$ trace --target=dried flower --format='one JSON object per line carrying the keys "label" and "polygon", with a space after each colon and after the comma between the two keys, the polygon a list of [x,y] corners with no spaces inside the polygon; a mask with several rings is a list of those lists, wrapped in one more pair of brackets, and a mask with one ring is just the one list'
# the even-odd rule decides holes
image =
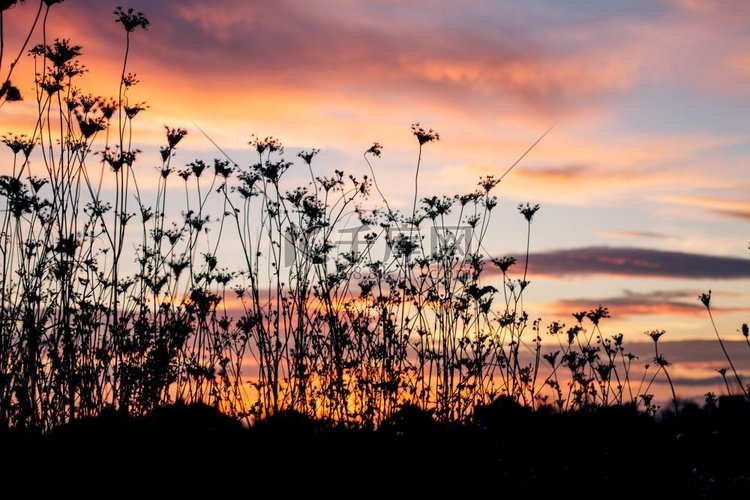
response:
{"label": "dried flower", "polygon": [[661,336],[665,334],[665,330],[652,330],[644,333],[649,336],[653,341],[654,343],[658,342]]}
{"label": "dried flower", "polygon": [[81,133],[86,140],[98,132],[105,129],[105,121],[102,117],[92,118],[86,118],[82,115],[76,111],[75,115],[78,122]]}
{"label": "dried flower", "polygon": [[81,55],[81,46],[77,45],[71,45],[69,39],[55,39],[52,45],[38,45],[31,50],[31,53],[35,55],[43,55],[56,67],[61,68],[67,63]]}
{"label": "dried flower", "polygon": [[131,73],[127,73],[129,74],[123,76],[122,79],[122,83],[126,88],[130,88],[136,85],[141,82],[136,78],[136,74]]}
{"label": "dried flower", "polygon": [[310,151],[301,151],[297,156],[302,159],[309,166],[310,166],[313,158],[315,156],[320,152],[320,149],[314,148]]}
{"label": "dried flower", "polygon": [[167,137],[168,147],[171,149],[175,147],[187,134],[187,132],[185,129],[179,128],[170,129],[169,127],[165,126]]}
{"label": "dried flower", "polygon": [[439,134],[432,129],[426,130],[422,127],[421,127],[419,123],[416,123],[411,125],[412,132],[417,138],[420,146],[430,142],[439,140]]}
{"label": "dried flower", "polygon": [[524,204],[519,204],[518,207],[519,212],[520,212],[530,224],[536,212],[540,209],[540,205],[536,204],[532,206],[528,203]]}
{"label": "dried flower", "polygon": [[248,144],[254,148],[258,153],[260,155],[267,151],[270,153],[276,152],[283,153],[283,147],[280,141],[274,137],[268,136],[263,139],[262,140],[253,134]]}
{"label": "dried flower", "polygon": [[117,102],[113,99],[109,99],[109,100],[101,104],[101,109],[102,115],[105,120],[109,120],[113,116],[115,111],[117,107]]}
{"label": "dried flower", "polygon": [[496,186],[500,183],[500,179],[496,179],[491,175],[485,177],[480,177],[478,185],[484,189],[487,194]]}
{"label": "dried flower", "polygon": [[598,325],[600,320],[601,319],[611,317],[607,308],[600,305],[597,308],[587,312],[586,315],[592,322],[594,325]]}
{"label": "dried flower", "polygon": [[132,120],[140,111],[147,109],[147,107],[143,101],[132,106],[124,106],[125,112],[128,118]]}
{"label": "dried flower", "polygon": [[663,368],[666,367],[671,366],[671,363],[666,360],[663,355],[658,355],[653,360],[656,365]]}
{"label": "dried flower", "polygon": [[135,12],[133,8],[130,8],[125,12],[122,7],[118,6],[113,13],[116,16],[115,23],[121,23],[128,33],[132,32],[139,27],[145,30],[147,30],[150,24],[148,20],[142,12]]}
{"label": "dried flower", "polygon": [[575,325],[575,326],[568,328],[567,333],[568,339],[568,343],[571,345],[577,336],[582,330],[582,329],[579,325]]}
{"label": "dried flower", "polygon": [[373,156],[380,157],[381,155],[383,146],[379,143],[378,142],[374,142],[372,146],[365,152],[365,155],[370,154],[375,155]]}
{"label": "dried flower", "polygon": [[18,88],[11,84],[10,80],[6,80],[0,88],[0,99],[5,97],[6,101],[10,102],[21,101],[22,97]]}
{"label": "dried flower", "polygon": [[18,154],[19,152],[23,152],[24,156],[28,158],[36,143],[36,141],[29,138],[24,134],[19,135],[7,135],[3,136],[2,141],[4,143],[10,148],[14,155]]}
{"label": "dried flower", "polygon": [[200,178],[202,173],[208,166],[201,160],[196,160],[186,165],[191,169],[196,178]]}
{"label": "dried flower", "polygon": [[224,160],[214,159],[214,166],[215,174],[224,178],[227,179],[234,169],[229,165],[229,161]]}
{"label": "dried flower", "polygon": [[119,172],[123,166],[131,167],[137,156],[141,151],[137,149],[135,150],[121,152],[117,150],[113,151],[107,148],[101,154],[105,162],[110,165],[110,166],[114,172]]}
{"label": "dried flower", "polygon": [[30,183],[35,194],[38,194],[39,190],[46,184],[48,183],[48,179],[34,176],[30,176],[28,179]]}
{"label": "dried flower", "polygon": [[558,350],[550,353],[543,354],[543,358],[554,368],[556,364],[556,360],[561,351]]}

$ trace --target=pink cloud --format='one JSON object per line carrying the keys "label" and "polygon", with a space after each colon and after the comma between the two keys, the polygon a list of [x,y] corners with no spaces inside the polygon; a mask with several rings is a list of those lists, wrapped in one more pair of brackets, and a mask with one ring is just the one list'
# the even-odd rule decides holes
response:
{"label": "pink cloud", "polygon": [[699,207],[707,210],[714,214],[736,219],[746,220],[750,220],[750,201],[743,199],[722,198],[709,196],[686,195],[686,196],[671,197],[670,200],[679,204],[695,207]]}
{"label": "pink cloud", "polygon": [[[557,300],[552,306],[554,313],[563,316],[569,316],[574,312],[592,309],[602,304],[607,307],[614,318],[622,319],[635,316],[652,315],[701,316],[706,314],[705,307],[696,300],[699,292],[695,290],[683,290],[657,291],[646,293],[631,292],[626,290],[622,295],[597,298],[578,298]],[[746,312],[750,309],[742,307],[717,307],[712,307],[712,311],[716,314],[740,312]]]}
{"label": "pink cloud", "polygon": [[597,232],[597,235],[608,238],[641,239],[660,239],[671,238],[668,235],[651,231],[627,230],[607,230]]}

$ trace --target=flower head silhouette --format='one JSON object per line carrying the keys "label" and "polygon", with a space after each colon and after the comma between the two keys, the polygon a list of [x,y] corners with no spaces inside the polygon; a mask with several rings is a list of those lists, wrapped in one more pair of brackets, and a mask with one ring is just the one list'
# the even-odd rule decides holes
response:
{"label": "flower head silhouette", "polygon": [[530,223],[536,213],[540,208],[540,204],[531,205],[528,203],[524,204],[519,204],[518,207],[519,212],[523,215],[526,220]]}
{"label": "flower head silhouette", "polygon": [[187,134],[187,130],[180,128],[170,128],[165,126],[167,137],[168,147],[171,149],[175,147]]}
{"label": "flower head silhouette", "polygon": [[383,147],[380,143],[376,142],[374,142],[372,146],[365,152],[365,155],[370,154],[371,154],[377,157],[380,157],[382,152]]}
{"label": "flower head silhouette", "polygon": [[0,88],[0,98],[5,97],[6,101],[11,102],[17,101],[21,101],[22,97],[20,91],[17,87],[12,84],[10,80],[6,80]]}
{"label": "flower head silhouette", "polygon": [[36,141],[27,137],[24,133],[20,135],[7,135],[3,136],[2,141],[4,143],[10,148],[14,155],[22,152],[27,159],[32,151],[36,143]]}
{"label": "flower head silhouette", "polygon": [[652,330],[645,333],[647,335],[652,339],[654,343],[658,342],[661,336],[665,334],[665,330]]}
{"label": "flower head silhouette", "polygon": [[124,106],[125,112],[128,118],[132,120],[136,115],[142,111],[146,110],[148,108],[143,101],[135,104],[131,106]]}
{"label": "flower head silhouette", "polygon": [[320,152],[320,149],[314,148],[312,150],[308,151],[301,151],[297,156],[303,160],[308,166],[310,166],[313,158]]}
{"label": "flower head silhouette", "polygon": [[426,130],[418,123],[414,123],[411,127],[413,133],[418,140],[420,146],[430,142],[439,140],[439,134],[432,129]]}
{"label": "flower head silhouette", "polygon": [[136,12],[133,8],[129,8],[126,12],[122,7],[118,6],[113,13],[115,16],[115,23],[120,23],[128,33],[135,31],[139,27],[145,30],[147,30],[150,24],[149,20],[145,16],[142,12]]}
{"label": "flower head silhouette", "polygon": [[248,144],[255,149],[258,153],[260,155],[264,154],[265,152],[272,153],[276,152],[283,153],[283,147],[281,142],[277,139],[273,137],[269,136],[262,139],[259,138],[253,134]]}

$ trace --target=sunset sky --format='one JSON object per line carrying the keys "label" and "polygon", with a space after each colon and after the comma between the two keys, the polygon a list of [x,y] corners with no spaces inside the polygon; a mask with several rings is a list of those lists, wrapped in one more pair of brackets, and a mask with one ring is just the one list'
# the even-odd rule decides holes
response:
{"label": "sunset sky", "polygon": [[[524,1],[393,0],[159,1],[68,0],[52,9],[48,33],[81,44],[89,74],[82,80],[89,91],[107,96],[116,95],[124,45],[123,30],[112,21],[116,5],[142,10],[152,22],[149,31],[134,33],[129,68],[141,82],[131,95],[149,103],[134,137],[147,153],[141,161],[145,172],[159,162],[155,147],[163,143],[163,125],[186,127],[190,133],[181,145],[177,162],[221,156],[195,126],[199,126],[239,164],[250,163],[249,135],[279,137],[292,159],[300,149],[322,148],[316,163],[321,170],[343,169],[360,175],[368,172],[361,154],[376,140],[384,145],[383,156],[374,163],[379,183],[392,205],[410,210],[417,143],[409,128],[414,121],[440,132],[440,142],[425,145],[419,190],[426,195],[463,193],[473,190],[480,175],[500,175],[551,126],[555,127],[497,188],[500,201],[487,247],[498,256],[522,253],[525,247],[525,222],[515,207],[524,201],[542,205],[532,224],[530,280],[525,305],[532,316],[571,322],[570,312],[605,305],[614,317],[603,325],[606,333],[624,332],[627,339],[642,341],[644,330],[667,329],[664,341],[710,339],[714,335],[697,294],[711,289],[720,330],[725,337],[742,341],[737,329],[750,318],[750,3],[743,0]],[[0,108],[0,132],[32,133],[36,104],[30,99]],[[6,54],[15,55],[36,8],[33,1],[6,12]],[[24,95],[34,96],[28,66],[20,66],[14,79]],[[701,351],[708,359],[720,351],[713,343]],[[718,358],[702,368],[723,366]]]}

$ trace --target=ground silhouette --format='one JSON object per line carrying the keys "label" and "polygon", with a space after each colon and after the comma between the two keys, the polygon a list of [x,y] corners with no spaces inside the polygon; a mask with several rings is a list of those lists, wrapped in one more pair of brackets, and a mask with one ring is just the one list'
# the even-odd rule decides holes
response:
{"label": "ground silhouette", "polygon": [[114,412],[75,421],[43,435],[5,429],[2,435],[2,470],[15,479],[33,474],[54,491],[89,491],[96,485],[112,488],[125,485],[134,490],[153,486],[169,491],[202,489],[241,493],[275,486],[288,493],[320,489],[335,497],[355,497],[365,493],[389,495],[410,490],[416,494],[441,493],[454,490],[465,493],[494,492],[495,498],[541,495],[552,497],[657,498],[665,496],[684,498],[750,498],[750,469],[744,459],[731,459],[750,447],[749,406],[735,398],[723,398],[716,408],[688,406],[677,416],[663,413],[656,419],[628,407],[599,408],[590,412],[530,411],[503,399],[477,410],[475,423],[437,423],[432,414],[410,405],[403,408],[376,430],[361,430],[312,419],[294,411],[282,412],[249,428],[203,404],[164,406],[139,419]]}

